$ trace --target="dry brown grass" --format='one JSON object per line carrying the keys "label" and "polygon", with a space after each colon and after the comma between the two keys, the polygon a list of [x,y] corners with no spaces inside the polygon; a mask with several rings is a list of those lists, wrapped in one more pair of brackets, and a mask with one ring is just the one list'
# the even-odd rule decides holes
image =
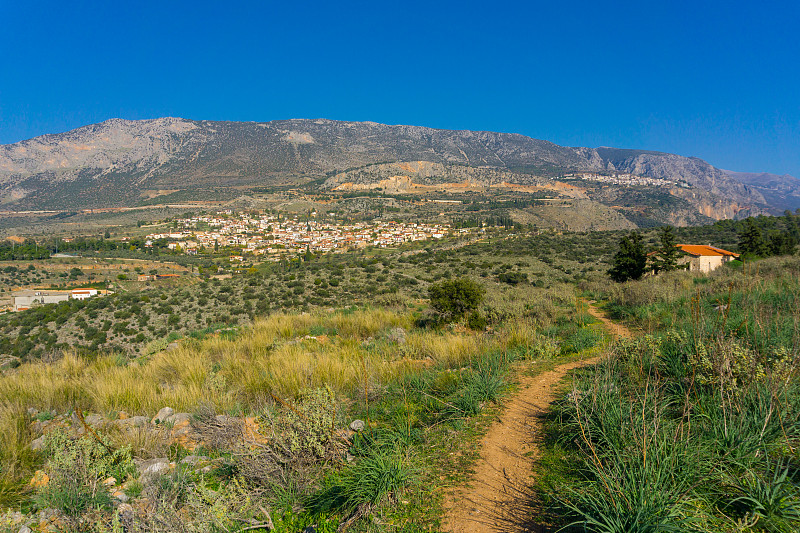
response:
{"label": "dry brown grass", "polygon": [[[71,351],[53,363],[29,363],[0,376],[0,458],[4,463],[0,483],[0,498],[4,487],[20,479],[13,465],[31,464],[28,407],[62,413],[77,409],[113,416],[121,410],[131,415],[154,415],[161,407],[169,406],[178,411],[194,412],[208,407],[218,412],[260,413],[271,401],[272,394],[284,398],[297,397],[304,390],[327,386],[338,396],[344,396],[366,385],[373,390],[399,377],[433,364],[442,367],[460,367],[490,351],[516,347],[536,339],[535,324],[531,319],[514,321],[490,333],[476,332],[457,327],[446,331],[412,329],[412,315],[407,311],[368,309],[349,313],[317,314],[278,314],[259,320],[234,340],[213,336],[202,340],[187,339],[173,349],[124,365],[113,354],[89,360]],[[147,450],[163,452],[165,443],[144,432],[140,435],[113,437],[133,446],[139,455],[148,455]],[[409,332],[399,338],[388,333],[401,326]]]}
{"label": "dry brown grass", "polygon": [[[297,314],[278,314],[259,320],[234,341],[216,336],[199,341],[191,340],[180,344],[177,348],[125,366],[119,366],[117,358],[110,356],[89,360],[69,351],[57,362],[27,364],[0,378],[0,398],[19,406],[63,412],[76,408],[102,413],[109,413],[123,410],[130,414],[151,414],[167,404],[177,410],[191,410],[200,405],[212,405],[220,411],[258,406],[269,393],[292,397],[305,389],[326,385],[342,393],[363,379],[365,370],[370,380],[381,382],[391,378],[400,366],[383,364],[384,359],[401,357],[397,346],[379,350],[369,348],[365,342],[382,331],[397,327],[411,327],[410,314],[378,309],[323,315]],[[454,361],[467,345],[471,354],[481,347],[471,334],[450,334],[445,338],[434,332],[412,333],[414,346],[421,352],[445,363]],[[336,333],[317,339],[306,337],[313,327]]]}
{"label": "dry brown grass", "polygon": [[[12,405],[63,412],[76,408],[101,413],[110,413],[123,410],[130,414],[152,414],[165,405],[181,411],[190,411],[201,405],[212,405],[220,411],[256,408],[272,393],[285,397],[295,396],[305,389],[326,385],[341,394],[366,381],[381,383],[419,366],[402,361],[425,360],[445,367],[457,367],[485,352],[522,345],[535,340],[538,320],[524,317],[534,308],[553,304],[532,298],[525,303],[523,298],[512,314],[518,317],[490,335],[464,330],[434,331],[413,329],[410,312],[384,309],[371,309],[323,314],[277,314],[258,320],[235,340],[214,336],[202,340],[188,339],[176,348],[121,367],[116,357],[106,356],[89,361],[72,351],[56,362],[27,364],[0,378],[0,399]],[[403,344],[384,340],[388,331],[400,327],[410,330]]]}

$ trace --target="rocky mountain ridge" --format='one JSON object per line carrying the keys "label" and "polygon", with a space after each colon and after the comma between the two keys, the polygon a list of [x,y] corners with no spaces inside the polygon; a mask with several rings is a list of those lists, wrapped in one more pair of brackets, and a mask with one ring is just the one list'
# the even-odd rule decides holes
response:
{"label": "rocky mountain ridge", "polygon": [[787,174],[781,175],[766,173],[753,173],[737,172],[725,170],[724,173],[729,177],[751,188],[764,196],[766,203],[777,209],[784,209],[795,210],[800,208],[800,179]]}
{"label": "rocky mountain ridge", "polygon": [[191,189],[201,187],[263,186],[326,180],[329,186],[334,176],[363,168],[361,180],[384,179],[390,176],[369,176],[375,164],[425,162],[442,166],[450,176],[471,174],[479,180],[499,180],[522,184],[541,183],[568,171],[621,172],[662,179],[681,180],[730,204],[724,216],[767,211],[773,206],[765,198],[764,189],[736,179],[700,159],[655,152],[609,148],[566,147],[517,134],[461,130],[441,130],[417,126],[385,125],[377,123],[298,119],[267,122],[228,122],[196,121],[169,117],[137,121],[114,119],[59,134],[46,135],[0,147],[0,200],[7,209],[31,209],[136,205],[145,190]]}

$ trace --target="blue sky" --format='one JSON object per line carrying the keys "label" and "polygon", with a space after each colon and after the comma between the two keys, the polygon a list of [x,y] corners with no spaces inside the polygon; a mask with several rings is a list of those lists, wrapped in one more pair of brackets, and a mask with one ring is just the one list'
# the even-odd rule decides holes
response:
{"label": "blue sky", "polygon": [[737,170],[800,174],[800,3],[792,1],[662,2],[510,2],[506,1],[270,2],[63,2],[7,0],[0,2],[0,143],[9,143],[46,133],[55,133],[114,117],[133,119],[178,116],[193,119],[263,121],[290,118],[324,118],[421,125],[439,128],[516,132],[570,146],[608,146],[649,149],[700,157],[719,167]]}

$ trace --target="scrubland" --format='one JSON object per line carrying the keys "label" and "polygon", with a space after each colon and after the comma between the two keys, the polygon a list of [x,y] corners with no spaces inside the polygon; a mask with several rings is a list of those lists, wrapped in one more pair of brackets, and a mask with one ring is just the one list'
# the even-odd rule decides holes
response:
{"label": "scrubland", "polygon": [[[271,521],[277,531],[297,531],[313,523],[319,530],[416,531],[437,527],[442,488],[461,479],[475,453],[475,438],[491,420],[499,399],[513,387],[516,366],[523,361],[545,365],[593,347],[600,337],[575,301],[574,287],[558,283],[547,289],[524,284],[512,290],[491,290],[478,311],[489,316],[489,326],[471,330],[465,320],[448,324],[436,323],[425,305],[370,306],[299,313],[278,312],[256,319],[246,327],[187,335],[163,351],[133,358],[119,353],[92,354],[70,349],[54,361],[24,363],[0,377],[2,459],[0,505],[19,510],[30,524],[78,530],[175,531],[237,531]],[[66,413],[114,421],[120,417],[153,416],[164,406],[189,415],[198,443],[170,442],[171,420],[148,423],[146,430],[122,431],[112,423],[103,425],[72,439],[69,427],[57,428]],[[168,474],[155,480],[137,471],[132,462],[161,457],[174,464]],[[38,469],[49,476],[49,483],[35,488],[28,483]],[[33,451],[29,446],[44,428],[43,448]],[[199,456],[205,471],[181,462]],[[42,522],[47,509],[58,509],[58,519]],[[112,474],[118,484],[104,489],[99,483]],[[110,497],[123,490],[128,504]],[[364,421],[362,428],[349,429],[354,419]],[[93,471],[86,463],[110,465]]]}

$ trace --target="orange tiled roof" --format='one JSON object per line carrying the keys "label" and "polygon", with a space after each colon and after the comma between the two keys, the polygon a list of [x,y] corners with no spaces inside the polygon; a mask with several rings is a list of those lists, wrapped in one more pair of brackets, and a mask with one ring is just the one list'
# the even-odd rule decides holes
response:
{"label": "orange tiled roof", "polygon": [[739,257],[739,254],[718,248],[708,245],[700,245],[679,244],[675,245],[680,248],[689,255],[698,256],[726,256]]}

